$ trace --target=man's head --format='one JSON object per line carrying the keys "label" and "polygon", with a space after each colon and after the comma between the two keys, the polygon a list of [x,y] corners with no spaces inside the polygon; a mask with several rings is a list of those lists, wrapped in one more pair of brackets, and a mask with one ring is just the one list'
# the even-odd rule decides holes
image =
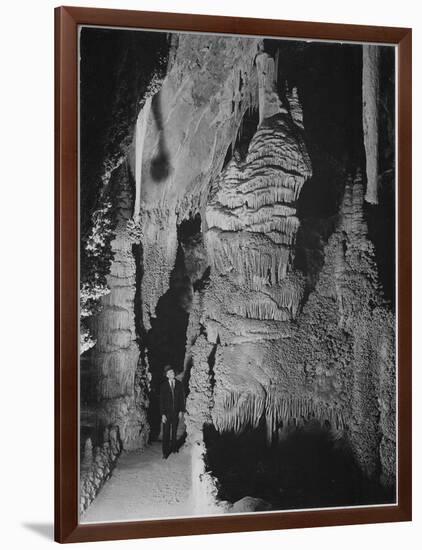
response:
{"label": "man's head", "polygon": [[172,366],[170,365],[166,365],[164,369],[164,373],[166,377],[170,380],[174,380],[175,376],[175,372]]}

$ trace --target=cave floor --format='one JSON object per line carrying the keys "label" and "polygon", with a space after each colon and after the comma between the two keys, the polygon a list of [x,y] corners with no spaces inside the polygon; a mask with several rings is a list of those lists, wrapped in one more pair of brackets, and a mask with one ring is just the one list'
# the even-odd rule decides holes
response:
{"label": "cave floor", "polygon": [[191,456],[190,449],[184,444],[177,453],[172,453],[166,460],[162,459],[161,442],[154,442],[142,451],[123,452],[111,476],[81,519],[81,523],[133,520],[194,515],[194,510],[191,487]]}

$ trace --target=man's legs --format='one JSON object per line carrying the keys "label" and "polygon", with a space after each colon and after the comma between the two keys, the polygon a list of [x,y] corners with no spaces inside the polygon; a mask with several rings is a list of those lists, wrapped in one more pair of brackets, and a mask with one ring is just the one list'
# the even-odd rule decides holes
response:
{"label": "man's legs", "polygon": [[169,418],[167,418],[167,421],[163,423],[162,445],[163,458],[164,457],[168,458],[167,457],[170,453],[170,435],[171,423]]}
{"label": "man's legs", "polygon": [[172,453],[177,451],[177,433],[178,419],[178,415],[176,414],[171,420],[172,433],[171,436],[171,449]]}

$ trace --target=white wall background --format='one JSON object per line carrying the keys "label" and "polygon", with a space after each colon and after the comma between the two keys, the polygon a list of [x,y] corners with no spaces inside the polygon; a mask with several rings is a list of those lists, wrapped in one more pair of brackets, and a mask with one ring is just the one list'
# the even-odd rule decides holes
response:
{"label": "white wall background", "polygon": [[[59,3],[49,0],[7,0],[2,3],[0,107],[1,144],[0,277],[1,370],[0,381],[1,426],[0,479],[0,543],[3,548],[45,548],[52,545],[53,497],[53,8]],[[86,1],[68,0],[72,5],[285,19],[414,27],[414,33],[414,195],[414,343],[414,523],[410,523],[188,537],[97,543],[96,548],[109,548],[111,544],[124,548],[164,549],[191,549],[214,550],[216,546],[237,544],[245,550],[264,544],[267,550],[281,547],[291,549],[311,547],[315,550],[370,548],[390,549],[419,547],[416,541],[422,537],[421,518],[422,514],[421,477],[422,444],[418,438],[422,416],[421,381],[418,312],[422,310],[420,242],[422,238],[422,190],[419,157],[421,149],[420,127],[421,67],[421,41],[422,21],[418,12],[418,3],[413,0],[353,0],[349,2],[322,0],[295,0],[291,2],[264,0],[249,2],[242,0],[156,0]]]}

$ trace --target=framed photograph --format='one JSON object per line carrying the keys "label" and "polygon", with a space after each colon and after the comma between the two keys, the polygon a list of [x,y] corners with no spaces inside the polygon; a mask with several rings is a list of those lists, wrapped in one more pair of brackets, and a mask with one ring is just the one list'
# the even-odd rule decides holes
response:
{"label": "framed photograph", "polygon": [[55,284],[55,537],[58,542],[71,542],[411,520],[411,29],[66,7],[55,12],[56,263]]}

